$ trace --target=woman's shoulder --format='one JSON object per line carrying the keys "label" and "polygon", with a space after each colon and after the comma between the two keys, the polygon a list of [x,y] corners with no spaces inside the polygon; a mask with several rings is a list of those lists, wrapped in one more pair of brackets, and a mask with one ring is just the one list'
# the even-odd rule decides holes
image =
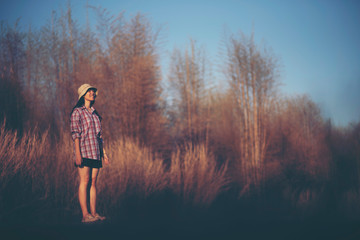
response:
{"label": "woman's shoulder", "polygon": [[75,110],[79,112],[85,110],[85,107],[83,106],[78,107],[74,108],[74,112]]}
{"label": "woman's shoulder", "polygon": [[80,111],[81,110],[85,107],[83,106],[78,107],[74,108],[74,110]]}
{"label": "woman's shoulder", "polygon": [[71,116],[77,115],[81,113],[82,111],[82,107],[78,107],[74,108],[71,114]]}

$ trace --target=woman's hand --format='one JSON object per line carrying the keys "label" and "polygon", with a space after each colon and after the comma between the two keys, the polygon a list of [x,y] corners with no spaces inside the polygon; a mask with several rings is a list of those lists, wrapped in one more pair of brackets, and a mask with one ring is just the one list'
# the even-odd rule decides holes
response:
{"label": "woman's hand", "polygon": [[107,165],[111,164],[110,163],[107,155],[104,151],[104,157],[103,155],[104,160],[104,164]]}
{"label": "woman's hand", "polygon": [[80,153],[77,154],[76,152],[76,157],[75,161],[77,166],[80,166],[82,163],[82,158]]}

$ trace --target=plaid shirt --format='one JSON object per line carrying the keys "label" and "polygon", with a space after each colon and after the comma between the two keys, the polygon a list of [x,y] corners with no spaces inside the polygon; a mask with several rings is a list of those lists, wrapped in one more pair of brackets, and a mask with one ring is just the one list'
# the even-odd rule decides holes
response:
{"label": "plaid shirt", "polygon": [[[71,130],[71,135],[74,142],[76,138],[80,138],[80,149],[82,158],[85,158],[97,160],[101,160],[100,153],[100,149],[99,142],[100,140],[102,144],[102,138],[101,123],[99,117],[94,113],[95,109],[92,107],[90,112],[84,107],[75,108],[71,116],[71,122],[70,126]],[[75,158],[75,143],[74,145],[74,160]]]}

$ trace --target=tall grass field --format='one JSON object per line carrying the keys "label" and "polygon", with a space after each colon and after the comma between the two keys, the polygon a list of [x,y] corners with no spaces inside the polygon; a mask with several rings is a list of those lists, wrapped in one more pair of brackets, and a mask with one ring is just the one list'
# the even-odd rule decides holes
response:
{"label": "tall grass field", "polygon": [[[130,232],[135,229],[144,229],[163,232],[170,231],[179,234],[190,231],[196,234],[216,233],[222,236],[235,232],[240,236],[263,236],[275,231],[288,232],[278,225],[274,228],[274,223],[297,223],[286,229],[296,229],[304,223],[311,229],[313,221],[337,223],[349,223],[352,232],[354,224],[358,222],[360,196],[358,191],[348,191],[333,199],[328,194],[328,186],[319,184],[303,186],[284,183],[281,177],[269,175],[263,188],[257,192],[241,185],[235,180],[231,167],[227,162],[219,164],[204,145],[195,146],[189,143],[174,150],[169,161],[165,161],[150,149],[142,146],[132,139],[125,138],[108,143],[106,147],[111,163],[100,170],[97,187],[98,197],[97,210],[108,219],[101,225],[100,230],[110,226],[114,229],[126,229]],[[16,232],[17,227],[30,227],[50,228],[56,226],[80,226],[81,213],[77,198],[78,174],[73,164],[73,148],[70,134],[64,133],[54,140],[47,130],[40,134],[35,130],[26,132],[21,137],[15,132],[1,127],[0,132],[0,222],[3,228],[7,228],[10,233]],[[269,165],[268,172],[272,169]]]}

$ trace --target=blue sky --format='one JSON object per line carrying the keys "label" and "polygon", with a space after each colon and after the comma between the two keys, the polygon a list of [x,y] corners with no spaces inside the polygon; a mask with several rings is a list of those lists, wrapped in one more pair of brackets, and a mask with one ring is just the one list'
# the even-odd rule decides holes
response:
{"label": "blue sky", "polygon": [[[188,46],[190,37],[206,49],[207,54],[214,65],[221,63],[221,59],[217,58],[223,34],[225,28],[234,33],[241,31],[248,35],[254,30],[256,42],[260,45],[265,43],[280,60],[281,68],[281,92],[285,95],[308,94],[321,108],[325,117],[331,117],[335,125],[346,125],[350,122],[360,122],[360,42],[360,1],[352,0],[337,1],[329,0],[288,0],[203,0],[135,0],[131,1],[115,0],[105,0],[101,1],[89,0],[89,4],[105,8],[115,15],[124,10],[128,19],[139,12],[145,14],[154,26],[163,26],[162,36],[165,41],[162,45],[161,64],[163,68],[163,73],[166,78],[170,55],[174,47],[183,48]],[[51,17],[51,11],[66,6],[67,1],[55,0],[0,0],[0,20],[6,20],[11,23],[18,17],[22,17],[21,21],[24,26],[30,23],[34,26],[42,26]],[[73,0],[72,5],[75,18],[82,24],[85,20],[85,10],[86,0]],[[220,85],[222,80],[218,79]]]}

